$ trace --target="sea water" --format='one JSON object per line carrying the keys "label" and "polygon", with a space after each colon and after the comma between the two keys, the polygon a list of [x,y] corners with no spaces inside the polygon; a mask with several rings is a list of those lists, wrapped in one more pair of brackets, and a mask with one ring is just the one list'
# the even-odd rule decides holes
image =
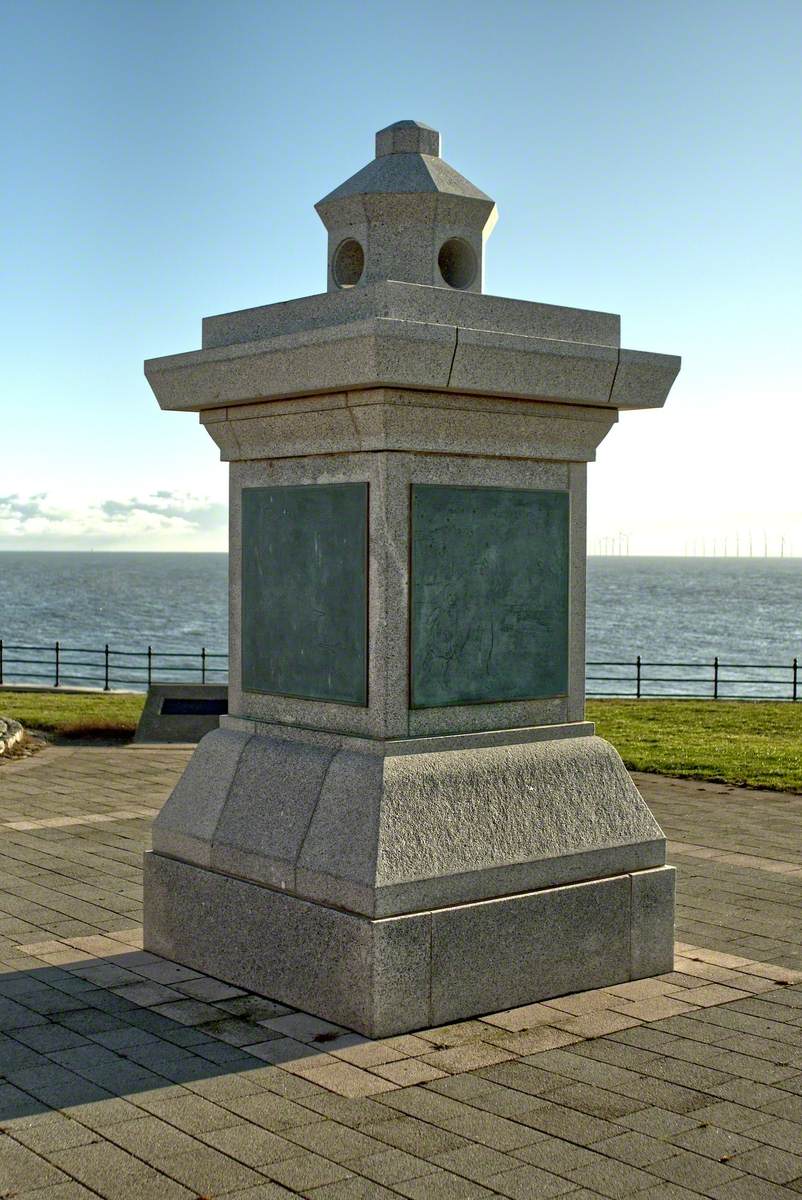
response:
{"label": "sea water", "polygon": [[[641,655],[641,693],[711,695],[714,689],[714,659],[719,657],[719,695],[791,696],[793,658],[802,659],[802,559],[591,557],[588,562],[587,654],[590,693],[636,693],[636,656]],[[104,683],[105,645],[110,646],[110,686],[146,686],[148,646],[153,677],[199,680],[203,647],[207,680],[224,678],[225,659],[210,657],[227,651],[227,554],[36,552],[0,552],[0,619],[5,681],[52,681],[55,641],[60,642],[60,682]],[[47,648],[16,651],[15,646]]]}

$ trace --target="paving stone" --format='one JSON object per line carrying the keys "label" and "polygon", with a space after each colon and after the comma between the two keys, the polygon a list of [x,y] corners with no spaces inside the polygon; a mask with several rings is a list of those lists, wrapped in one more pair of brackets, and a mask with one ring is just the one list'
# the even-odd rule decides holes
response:
{"label": "paving stone", "polygon": [[794,1188],[790,1191],[787,1187],[762,1180],[758,1181],[752,1176],[745,1175],[738,1180],[716,1188],[710,1191],[709,1195],[716,1200],[798,1200],[799,1191]]}
{"label": "paving stone", "polygon": [[466,1147],[434,1156],[431,1161],[435,1165],[454,1174],[479,1182],[486,1180],[489,1176],[513,1169],[520,1165],[520,1161],[510,1156],[491,1149],[486,1145],[481,1144]]}
{"label": "paving stone", "polygon": [[401,1150],[385,1148],[382,1152],[362,1158],[357,1158],[350,1161],[349,1166],[357,1175],[364,1176],[378,1183],[391,1185],[397,1182],[432,1173],[437,1169],[434,1160],[427,1161]]}
{"label": "paving stone", "polygon": [[413,1118],[403,1118],[395,1120],[385,1121],[363,1127],[364,1132],[382,1142],[417,1156],[428,1158],[439,1153],[463,1147],[470,1143],[467,1139],[451,1131],[444,1130]]}
{"label": "paving stone", "polygon": [[370,1072],[401,1087],[407,1087],[429,1082],[445,1077],[445,1073],[418,1059],[407,1058],[398,1061],[371,1067]]}
{"label": "paving stone", "polygon": [[353,1172],[342,1166],[305,1150],[298,1156],[264,1165],[264,1170],[272,1179],[293,1191],[311,1190],[323,1185],[352,1177]]}
{"label": "paving stone", "polygon": [[353,1130],[344,1125],[332,1120],[324,1120],[301,1126],[293,1126],[287,1129],[285,1136],[300,1146],[334,1162],[346,1163],[351,1159],[379,1153],[385,1148],[383,1143],[357,1130]]}
{"label": "paving stone", "polygon": [[728,1101],[719,1101],[695,1110],[693,1116],[699,1123],[712,1125],[735,1132],[746,1132],[758,1125],[767,1123],[772,1117],[767,1113]]}
{"label": "paving stone", "polygon": [[759,1146],[734,1155],[730,1159],[731,1165],[746,1172],[779,1184],[787,1183],[802,1178],[802,1156],[789,1153],[772,1146]]}
{"label": "paving stone", "polygon": [[210,1147],[197,1145],[193,1150],[175,1155],[167,1155],[160,1161],[160,1169],[176,1180],[199,1193],[222,1192],[257,1184],[265,1177],[261,1174]]}
{"label": "paving stone", "polygon": [[589,1166],[568,1169],[565,1173],[566,1177],[604,1196],[619,1198],[641,1191],[650,1186],[656,1181],[654,1176],[639,1168],[620,1161],[604,1160]]}
{"label": "paving stone", "polygon": [[778,1119],[755,1127],[751,1135],[757,1140],[797,1154],[802,1154],[802,1125],[782,1119]]}
{"label": "paving stone", "polygon": [[683,1150],[676,1155],[650,1164],[651,1173],[669,1181],[699,1192],[710,1196],[712,1188],[732,1182],[740,1178],[744,1174],[727,1164],[722,1164],[704,1156]]}
{"label": "paving stone", "polygon": [[622,1133],[595,1143],[596,1150],[613,1158],[637,1167],[647,1167],[652,1163],[672,1156],[678,1152],[675,1145],[637,1131],[631,1131]]}
{"label": "paving stone", "polygon": [[13,1130],[14,1139],[45,1158],[52,1151],[87,1144],[99,1140],[96,1132],[60,1113],[50,1113],[27,1128],[18,1124]]}
{"label": "paving stone", "polygon": [[97,1192],[91,1192],[82,1185],[74,1181],[64,1183],[46,1187],[14,1192],[14,1200],[96,1200]]}
{"label": "paving stone", "polygon": [[253,1124],[247,1123],[240,1123],[220,1129],[208,1130],[199,1135],[204,1143],[238,1161],[255,1168],[265,1163],[287,1159],[302,1152],[302,1148],[289,1140]]}
{"label": "paving stone", "polygon": [[497,1194],[477,1182],[468,1180],[447,1171],[437,1171],[411,1180],[395,1182],[394,1190],[412,1200],[487,1200]]}
{"label": "paving stone", "polygon": [[755,1140],[733,1131],[707,1124],[701,1127],[675,1135],[671,1139],[672,1144],[719,1161],[729,1161],[740,1152],[755,1148],[759,1144]]}
{"label": "paving stone", "polygon": [[321,1116],[308,1108],[286,1098],[272,1093],[262,1092],[256,1095],[250,1095],[229,1098],[226,1103],[227,1109],[250,1122],[271,1130],[278,1132],[293,1126],[300,1126],[321,1121]]}
{"label": "paving stone", "polygon": [[610,1122],[557,1105],[550,1104],[529,1111],[525,1116],[526,1123],[553,1136],[561,1137],[581,1145],[589,1146],[620,1131],[619,1127]]}
{"label": "paving stone", "polygon": [[340,1095],[350,1097],[377,1095],[394,1089],[397,1085],[385,1079],[344,1062],[336,1062],[331,1065],[326,1065],[310,1069],[307,1073],[307,1079]]}
{"label": "paving stone", "polygon": [[523,1160],[548,1172],[560,1175],[565,1173],[566,1169],[590,1164],[596,1161],[598,1154],[587,1148],[561,1139],[545,1136],[533,1144],[515,1149],[515,1157]]}
{"label": "paving stone", "polygon": [[492,1065],[513,1058],[512,1053],[484,1042],[468,1042],[422,1056],[421,1061],[445,1073],[460,1073]]}
{"label": "paving stone", "polygon": [[[184,1096],[179,1098],[161,1100],[157,1099],[149,1104],[149,1110],[155,1115],[179,1129],[194,1135],[208,1131],[237,1124],[240,1119],[238,1115],[199,1096]],[[143,1102],[143,1097],[138,1097],[139,1103]]]}
{"label": "paving stone", "polygon": [[761,1109],[764,1114],[779,1117],[790,1120],[798,1124],[802,1124],[802,1092],[788,1095],[785,1099],[772,1102]]}
{"label": "paving stone", "polygon": [[[61,1183],[67,1182],[69,1176],[57,1166],[26,1146],[18,1144],[10,1139],[5,1139],[0,1146],[0,1179],[8,1190],[31,1190]],[[54,1156],[48,1151],[48,1160]]]}
{"label": "paving stone", "polygon": [[306,1194],[318,1200],[396,1200],[398,1193],[390,1190],[373,1181],[354,1176],[345,1180],[315,1188]]}
{"label": "paving stone", "polygon": [[583,1083],[574,1083],[549,1093],[549,1099],[555,1103],[606,1119],[612,1120],[646,1107],[642,1102]]}
{"label": "paving stone", "polygon": [[285,1200],[295,1194],[275,1183],[268,1180],[252,1188],[247,1188],[243,1190],[229,1191],[225,1193],[225,1200]]}
{"label": "paving stone", "polygon": [[486,1181],[488,1186],[498,1193],[516,1200],[530,1200],[533,1196],[543,1200],[568,1194],[576,1190],[574,1182],[531,1165],[527,1165],[491,1177]]}
{"label": "paving stone", "polygon": [[370,1098],[359,1097],[353,1098],[339,1096],[327,1091],[321,1091],[317,1094],[298,1097],[300,1104],[321,1116],[327,1117],[353,1128],[360,1129],[364,1126],[384,1120],[395,1119],[397,1115],[395,1111]]}

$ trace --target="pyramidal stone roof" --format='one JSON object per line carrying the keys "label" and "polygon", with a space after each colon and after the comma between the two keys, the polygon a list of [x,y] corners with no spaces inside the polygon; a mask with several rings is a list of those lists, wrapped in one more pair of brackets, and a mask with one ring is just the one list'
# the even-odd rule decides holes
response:
{"label": "pyramidal stone roof", "polygon": [[332,201],[358,195],[387,194],[441,193],[485,201],[492,206],[493,200],[458,172],[440,157],[440,134],[425,124],[409,120],[394,123],[376,134],[376,158],[328,194],[314,206],[318,209]]}

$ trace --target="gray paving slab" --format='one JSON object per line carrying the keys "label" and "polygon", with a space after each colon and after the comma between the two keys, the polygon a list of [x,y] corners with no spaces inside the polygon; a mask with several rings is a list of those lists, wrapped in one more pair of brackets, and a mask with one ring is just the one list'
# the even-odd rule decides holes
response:
{"label": "gray paving slab", "polygon": [[678,866],[678,939],[673,970],[653,979],[566,997],[396,1038],[366,1039],[141,950],[140,879],[150,822],[187,762],[189,749],[97,748],[48,749],[33,758],[0,767],[0,1075],[0,1180],[21,1196],[55,1200],[176,1198],[209,1195],[268,1200],[284,1195],[327,1197],[549,1196],[734,1197],[799,1196],[802,1185],[802,856],[795,848],[802,798],[640,775],[636,782],[672,841],[672,859]]}

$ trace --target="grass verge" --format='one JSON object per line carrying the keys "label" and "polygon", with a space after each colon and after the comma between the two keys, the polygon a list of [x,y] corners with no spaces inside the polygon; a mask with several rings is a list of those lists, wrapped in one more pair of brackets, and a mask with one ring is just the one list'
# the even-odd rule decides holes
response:
{"label": "grass verge", "polygon": [[629,769],[671,776],[707,780],[766,789],[802,792],[802,704],[767,702],[738,702],[694,700],[596,700],[587,702],[587,717],[596,723],[598,733],[616,747]]}
{"label": "grass verge", "polygon": [[0,715],[8,716],[22,723],[25,728],[38,730],[62,738],[75,739],[90,738],[132,738],[144,704],[144,695],[119,695],[112,693],[69,693],[0,691]]}
{"label": "grass verge", "polygon": [[[586,717],[596,723],[598,733],[616,747],[630,770],[784,791],[802,792],[802,703],[743,702],[676,700],[589,700]],[[144,703],[144,695],[83,694],[1,691],[0,713],[20,721],[27,729],[37,729],[60,738],[132,738]]]}

